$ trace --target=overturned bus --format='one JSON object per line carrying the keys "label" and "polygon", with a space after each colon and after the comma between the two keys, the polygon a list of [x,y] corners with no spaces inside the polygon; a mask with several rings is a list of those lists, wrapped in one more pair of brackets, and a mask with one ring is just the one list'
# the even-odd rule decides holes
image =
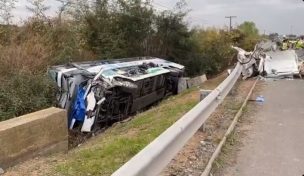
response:
{"label": "overturned bus", "polygon": [[56,82],[59,89],[57,96],[58,106],[67,110],[68,114],[69,128],[72,129],[76,128],[84,132],[91,132],[99,129],[109,122],[118,121],[124,119],[131,113],[133,113],[158,101],[168,95],[177,93],[179,79],[183,76],[184,70],[184,66],[158,58],[148,57],[132,58],[114,60],[94,61],[90,62],[72,63],[64,65],[54,66],[49,68],[48,72],[51,78]]}

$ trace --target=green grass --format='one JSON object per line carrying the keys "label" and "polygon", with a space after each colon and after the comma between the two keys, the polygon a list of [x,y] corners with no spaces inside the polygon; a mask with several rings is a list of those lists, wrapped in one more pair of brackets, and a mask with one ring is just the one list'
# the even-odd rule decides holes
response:
{"label": "green grass", "polygon": [[198,102],[199,97],[194,95],[196,95],[197,89],[193,89],[180,95],[173,97],[171,97],[163,102],[158,106],[151,109],[136,116],[135,118],[128,122],[118,124],[113,127],[100,136],[91,141],[82,148],[76,149],[68,154],[67,160],[63,163],[57,166],[55,172],[61,175],[110,175],[152,141],[176,121],[184,114],[194,107]]}
{"label": "green grass", "polygon": [[[198,103],[199,97],[198,88],[194,88],[189,90],[188,90],[181,94],[167,99],[160,103],[158,106],[154,107],[147,111],[137,115],[135,118],[128,122],[117,124],[98,137],[91,139],[88,143],[81,147],[70,152],[66,160],[55,167],[52,174],[57,175],[71,175],[75,176],[92,175],[110,175],[130,159],[151,142],[175,122]],[[212,87],[214,88],[222,79],[208,83],[204,86]]]}

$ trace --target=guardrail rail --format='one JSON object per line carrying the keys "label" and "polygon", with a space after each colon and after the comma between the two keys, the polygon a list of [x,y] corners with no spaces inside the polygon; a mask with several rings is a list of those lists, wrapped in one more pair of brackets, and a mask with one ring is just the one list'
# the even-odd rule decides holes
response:
{"label": "guardrail rail", "polygon": [[198,104],[164,132],[147,146],[115,172],[111,175],[116,176],[151,176],[158,175],[169,163],[174,157],[183,147],[187,142],[205,122],[223,100],[227,95],[230,91],[238,79],[240,75],[242,70],[242,66],[238,63],[234,69],[228,77],[202,101]]}

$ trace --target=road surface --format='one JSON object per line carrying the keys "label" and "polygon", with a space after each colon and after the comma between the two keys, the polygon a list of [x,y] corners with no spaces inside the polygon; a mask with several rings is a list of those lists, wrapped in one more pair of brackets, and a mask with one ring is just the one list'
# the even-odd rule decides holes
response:
{"label": "road surface", "polygon": [[273,81],[267,82],[260,94],[265,97],[266,101],[263,105],[258,106],[256,113],[251,115],[254,120],[246,134],[248,135],[242,140],[243,144],[238,152],[235,165],[225,169],[224,175],[233,176],[300,176],[304,175],[304,80],[282,80],[280,81]]}

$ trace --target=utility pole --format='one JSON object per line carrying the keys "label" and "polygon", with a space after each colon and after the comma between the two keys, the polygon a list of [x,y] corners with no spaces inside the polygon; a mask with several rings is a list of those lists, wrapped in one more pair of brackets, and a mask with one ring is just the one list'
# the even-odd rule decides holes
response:
{"label": "utility pole", "polygon": [[232,18],[236,18],[238,16],[227,16],[224,18],[229,18],[230,22],[230,28],[229,29],[231,33],[232,30]]}

